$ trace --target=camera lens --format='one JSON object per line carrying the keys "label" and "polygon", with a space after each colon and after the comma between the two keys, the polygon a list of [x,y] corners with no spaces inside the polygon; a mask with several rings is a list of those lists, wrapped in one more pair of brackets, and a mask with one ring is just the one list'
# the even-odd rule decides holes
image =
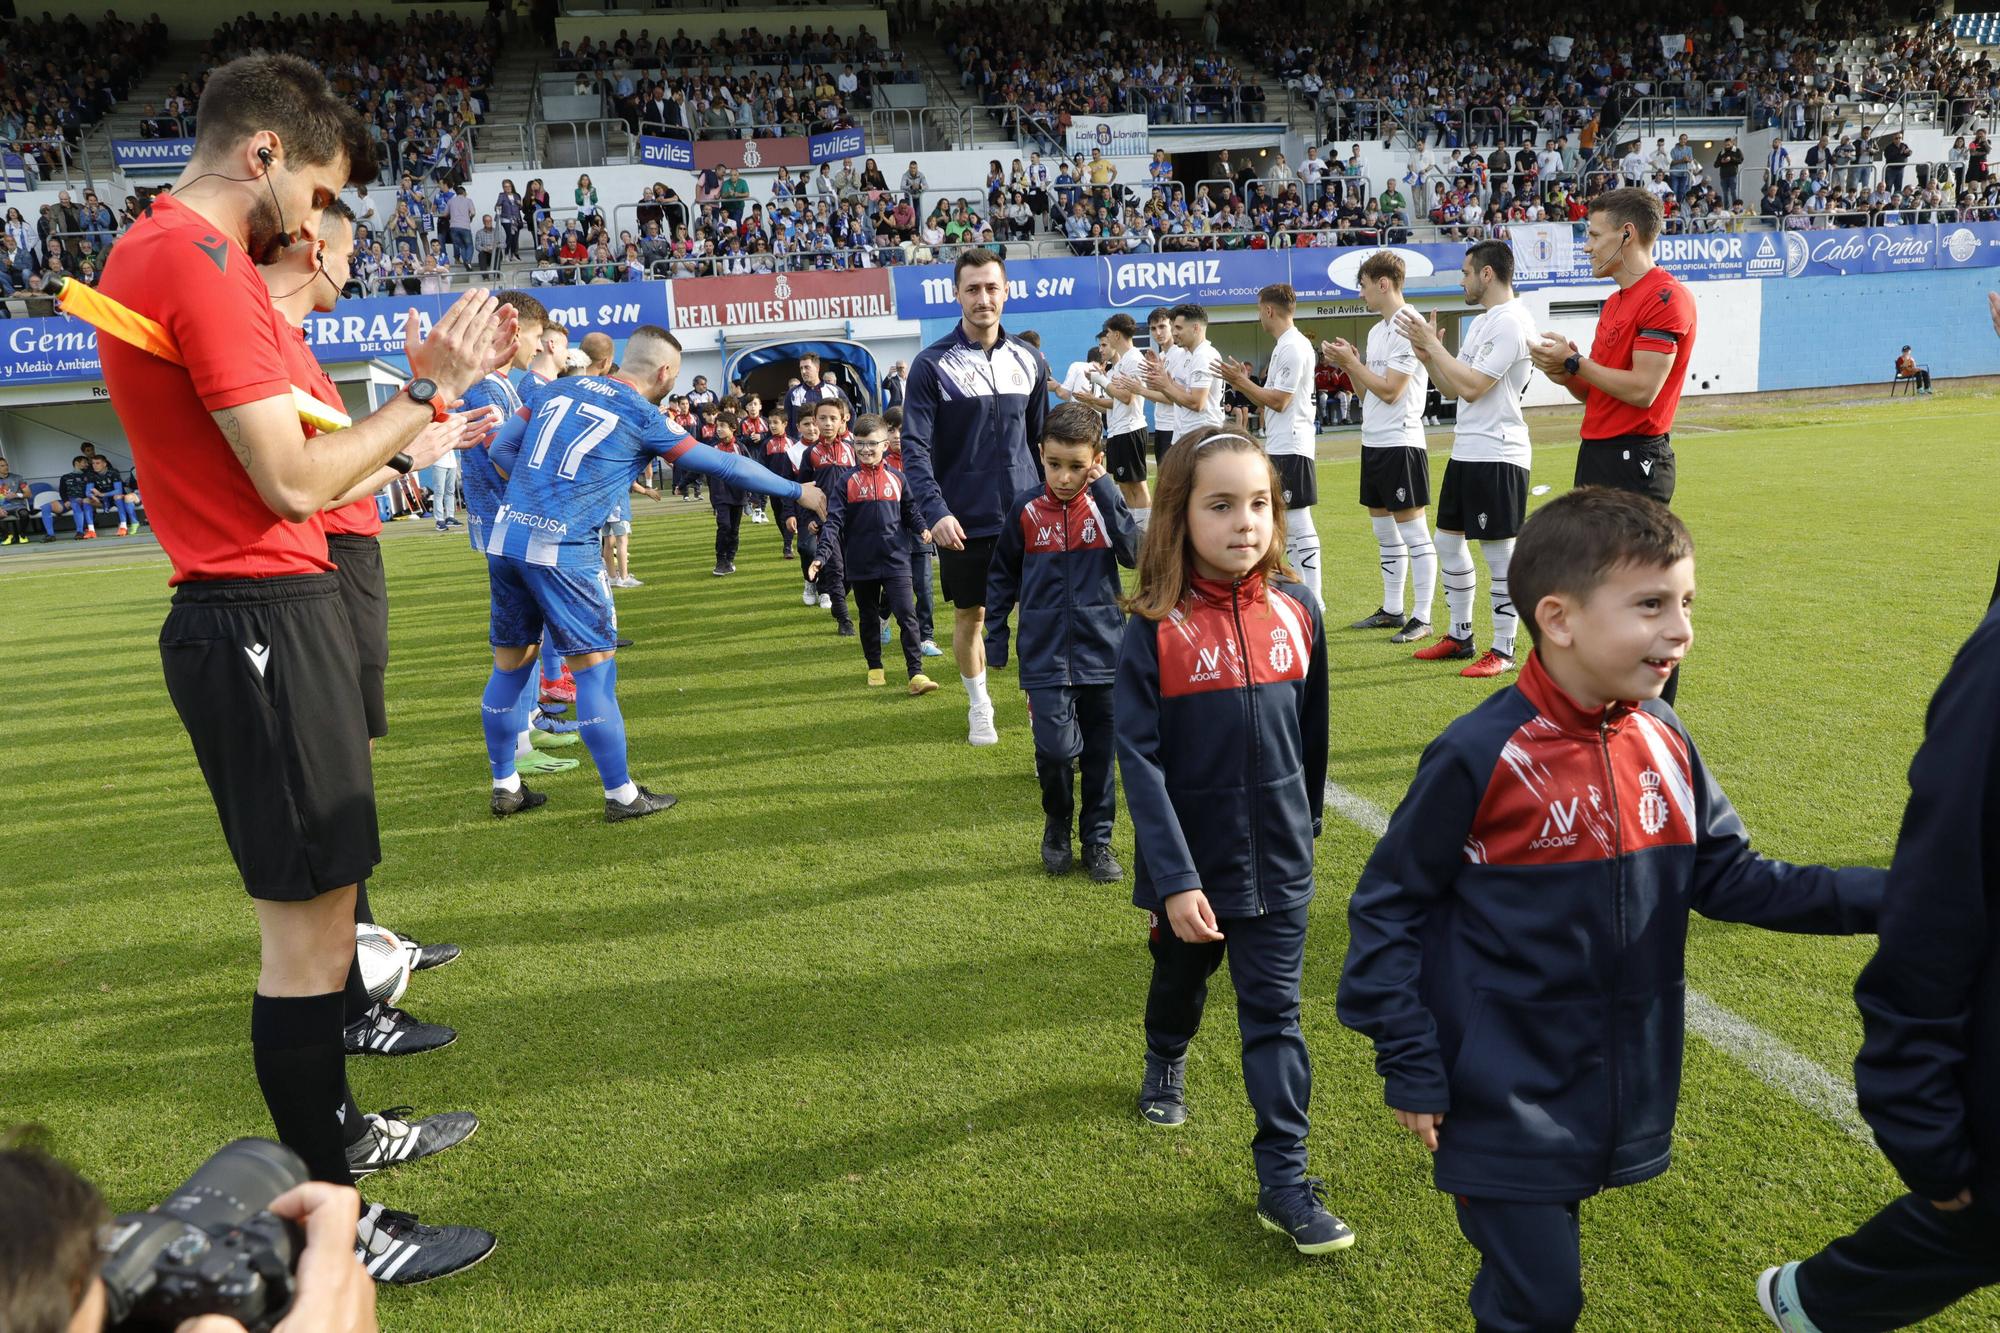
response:
{"label": "camera lens", "polygon": [[244,1138],[225,1145],[195,1172],[182,1187],[159,1206],[159,1212],[178,1216],[207,1230],[236,1225],[267,1208],[276,1197],[308,1179],[307,1169],[297,1154],[279,1144],[264,1139]]}

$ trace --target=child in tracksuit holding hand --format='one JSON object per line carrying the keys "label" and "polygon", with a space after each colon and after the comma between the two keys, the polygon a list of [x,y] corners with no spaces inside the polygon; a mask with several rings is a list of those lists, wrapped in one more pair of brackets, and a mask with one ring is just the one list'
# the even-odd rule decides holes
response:
{"label": "child in tracksuit holding hand", "polygon": [[1323,1203],[1324,1182],[1305,1176],[1311,1068],[1299,1021],[1305,937],[1326,775],[1328,728],[1325,638],[1320,606],[1285,566],[1281,485],[1263,447],[1245,435],[1204,426],[1178,441],[1161,464],[1116,671],[1114,698],[1117,753],[1135,833],[1134,903],[1149,910],[1153,972],[1145,1012],[1146,1054],[1138,1111],[1149,1124],[1175,1126],[1185,1122],[1185,1053],[1201,1021],[1208,979],[1227,957],[1237,997],[1244,1081],[1258,1127],[1252,1145],[1259,1185],[1257,1217],[1310,1255],[1347,1247],[1355,1236]]}
{"label": "child in tracksuit holding hand", "polygon": [[[988,585],[986,623],[1004,625],[1018,600],[1021,610],[1017,641],[1020,683],[1028,697],[1045,821],[1042,860],[1048,874],[1064,874],[1072,867],[1071,829],[1078,821],[1072,767],[1080,760],[1083,788],[1080,836],[1086,870],[1097,883],[1117,882],[1124,875],[1110,848],[1115,801],[1112,691],[1123,621],[1119,567],[1135,565],[1137,527],[1104,466],[1101,415],[1072,402],[1055,408],[1045,418],[1040,445],[1046,483],[1016,498],[997,537]],[[988,665],[1005,666],[1004,638]]]}
{"label": "child in tracksuit holding hand", "polygon": [[1372,1039],[1394,1117],[1430,1150],[1436,1187],[1455,1196],[1458,1226],[1482,1257],[1469,1299],[1479,1330],[1495,1333],[1572,1329],[1582,1310],[1578,1203],[1607,1188],[1637,1184],[1667,1170],[1683,1058],[1684,960],[1689,912],[1791,932],[1847,935],[1874,930],[1884,872],[1765,861],[1661,693],[1692,640],[1693,550],[1686,528],[1660,503],[1633,493],[1586,487],[1547,503],[1521,529],[1510,575],[1534,647],[1516,682],[1449,726],[1423,754],[1413,784],[1367,863],[1349,905],[1350,943],[1337,995],[1340,1020]]}
{"label": "child in tracksuit holding hand", "polygon": [[883,604],[888,605],[900,627],[911,696],[934,692],[938,685],[923,673],[910,582],[908,538],[925,534],[903,473],[884,464],[886,430],[880,416],[866,415],[856,421],[852,440],[853,466],[820,471],[828,483],[826,516],[819,535],[818,553],[806,572],[809,579],[854,590],[860,613],[862,643],[870,686],[885,685],[879,618]]}

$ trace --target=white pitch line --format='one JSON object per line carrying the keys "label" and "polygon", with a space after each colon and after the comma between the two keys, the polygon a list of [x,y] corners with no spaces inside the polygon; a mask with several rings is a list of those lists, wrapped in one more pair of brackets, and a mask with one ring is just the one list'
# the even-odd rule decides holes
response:
{"label": "white pitch line", "polygon": [[[1771,1033],[1727,1009],[1690,987],[1685,996],[1686,1027],[1713,1047],[1736,1060],[1762,1082],[1861,1141],[1872,1144],[1873,1136],[1858,1110],[1856,1095],[1851,1083],[1790,1048]],[[1324,790],[1327,807],[1378,839],[1388,829],[1388,815],[1375,804],[1329,779]]]}

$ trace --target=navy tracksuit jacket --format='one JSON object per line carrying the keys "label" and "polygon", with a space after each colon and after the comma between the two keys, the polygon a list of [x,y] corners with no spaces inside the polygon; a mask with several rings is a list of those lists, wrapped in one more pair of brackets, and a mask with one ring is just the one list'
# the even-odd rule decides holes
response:
{"label": "navy tracksuit jacket", "polygon": [[899,574],[907,581],[909,570],[908,540],[924,530],[903,474],[885,464],[827,470],[827,513],[820,532],[820,553],[825,565],[822,581],[831,573],[848,584],[892,579]]}
{"label": "navy tracksuit jacket", "polygon": [[969,538],[994,537],[1000,530],[1010,499],[1035,486],[1041,472],[1035,459],[1048,404],[1048,368],[1038,349],[1003,332],[990,353],[965,336],[962,323],[918,354],[909,372],[902,439],[907,475],[927,529],[948,515],[956,517]]}
{"label": "navy tracksuit jacket", "polygon": [[[1860,1108],[1883,1151],[1910,1190],[1855,1233],[1836,1242],[1797,1269],[1797,1293],[1808,1315],[1827,1333],[1860,1333],[1918,1322],[1981,1285],[2000,1282],[2000,604],[1996,604],[1960,652],[1930,703],[1925,738],[1909,770],[1910,793],[1888,877],[1878,950],[1855,985],[1866,1037],[1854,1068]],[[1975,1203],[1965,1212],[1942,1213],[1926,1201],[1951,1199],[1969,1187]]]}
{"label": "navy tracksuit jacket", "polygon": [[[1231,583],[1196,580],[1183,604],[1164,622],[1131,616],[1122,639],[1114,688],[1118,758],[1136,836],[1134,902],[1151,913],[1153,969],[1144,1024],[1150,1054],[1169,1061],[1181,1059],[1200,1023],[1209,978],[1227,957],[1236,994],[1245,1084],[1258,1126],[1252,1147],[1260,1182],[1266,1189],[1297,1185],[1304,1175],[1311,1073],[1298,1018],[1307,910],[1313,891],[1313,846],[1324,798],[1328,737],[1325,637],[1318,604],[1302,586],[1286,580],[1267,585],[1261,576]],[[1227,939],[1192,945],[1178,939],[1164,919],[1163,899],[1197,887],[1206,894]]]}
{"label": "navy tracksuit jacket", "polygon": [[[1068,830],[1077,810],[1070,765],[1079,761],[1084,785],[1080,835],[1085,846],[1109,843],[1115,812],[1112,688],[1124,619],[1119,566],[1133,567],[1137,548],[1136,526],[1113,481],[1104,476],[1064,502],[1044,485],[1017,496],[998,535],[989,572],[986,621],[1003,626],[1018,600],[1020,616],[1016,645],[1020,682],[1028,697],[1044,811],[1050,827]],[[1004,666],[1004,637],[993,663]]]}

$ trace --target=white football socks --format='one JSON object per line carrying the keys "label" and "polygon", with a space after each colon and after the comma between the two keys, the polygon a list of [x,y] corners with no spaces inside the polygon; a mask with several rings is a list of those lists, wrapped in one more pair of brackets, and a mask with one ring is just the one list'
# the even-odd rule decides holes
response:
{"label": "white football socks", "polygon": [[622,804],[627,804],[636,799],[638,794],[637,783],[628,779],[623,785],[617,788],[604,788],[605,799]]}
{"label": "white football socks", "polygon": [[1464,535],[1440,530],[1436,535],[1435,541],[1448,609],[1451,637],[1463,640],[1472,638],[1472,615],[1476,592],[1476,573],[1471,557],[1469,544]]}
{"label": "white football socks", "polygon": [[1437,550],[1428,530],[1426,519],[1422,515],[1397,524],[1410,562],[1410,615],[1426,623],[1431,622],[1438,572]]}
{"label": "white football socks", "polygon": [[1320,558],[1321,544],[1315,528],[1311,508],[1296,508],[1285,511],[1286,532],[1285,551],[1287,561],[1297,573],[1299,579],[1312,593],[1316,601],[1322,601]]}
{"label": "white football socks", "polygon": [[509,793],[518,792],[521,788],[521,780],[518,773],[512,773],[503,778],[492,778],[492,785],[495,790],[504,791]]}
{"label": "white football socks", "polygon": [[1404,614],[1404,585],[1409,563],[1409,559],[1401,532],[1392,516],[1371,516],[1371,525],[1376,536],[1384,590],[1380,606],[1383,611],[1399,616]]}
{"label": "white football socks", "polygon": [[987,686],[987,673],[983,670],[975,676],[960,675],[968,695],[971,707],[991,706]]}
{"label": "white football socks", "polygon": [[517,742],[515,754],[516,759],[527,757],[534,753],[532,742],[533,730],[530,728],[520,731],[517,737]]}
{"label": "white football socks", "polygon": [[1493,650],[1509,657],[1513,656],[1518,619],[1510,593],[1508,573],[1515,544],[1515,539],[1481,541],[1481,548],[1491,575]]}
{"label": "white football socks", "polygon": [[1129,510],[1134,520],[1138,534],[1142,539],[1147,531],[1150,519],[1150,506],[1146,507],[1134,507]]}

